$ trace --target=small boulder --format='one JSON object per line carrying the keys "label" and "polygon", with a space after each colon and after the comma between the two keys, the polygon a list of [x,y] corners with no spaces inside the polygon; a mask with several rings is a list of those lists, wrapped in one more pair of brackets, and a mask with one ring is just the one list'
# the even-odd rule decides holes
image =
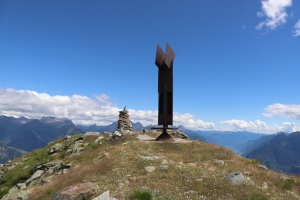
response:
{"label": "small boulder", "polygon": [[0,168],[0,174],[3,174],[7,172],[8,170],[6,166],[2,165]]}
{"label": "small boulder", "polygon": [[6,168],[9,170],[10,170],[16,167],[14,166],[16,165],[12,165]]}
{"label": "small boulder", "polygon": [[51,182],[52,178],[56,175],[52,175],[47,177],[46,178],[41,180],[39,184],[40,185],[44,185]]}
{"label": "small boulder", "polygon": [[215,160],[214,163],[215,166],[224,166],[224,164],[225,164],[223,160]]}
{"label": "small boulder", "polygon": [[203,179],[195,179],[194,181],[199,183],[203,181]]}
{"label": "small boulder", "polygon": [[36,172],[38,170],[43,170],[44,165],[40,163],[39,163],[35,165],[33,169],[33,172]]}
{"label": "small boulder", "polygon": [[155,170],[155,166],[148,166],[144,168],[146,169],[145,170],[149,173],[154,171]]}
{"label": "small boulder", "polygon": [[258,165],[258,169],[259,168],[267,170],[269,169],[264,165]]}
{"label": "small boulder", "polygon": [[232,173],[227,176],[225,180],[231,184],[234,185],[240,185],[245,184],[245,180],[243,174],[239,171]]}
{"label": "small boulder", "polygon": [[26,187],[26,183],[18,183],[17,185],[16,183],[16,187],[19,189],[27,188]]}
{"label": "small boulder", "polygon": [[111,198],[109,195],[109,190],[107,190],[107,191],[103,193],[99,196],[91,200],[118,200],[115,198]]}
{"label": "small boulder", "polygon": [[101,144],[103,139],[105,138],[102,136],[100,136],[92,143],[97,144]]}
{"label": "small boulder", "polygon": [[265,182],[263,182],[262,187],[262,189],[266,190],[267,188],[268,190],[268,184]]}
{"label": "small boulder", "polygon": [[189,136],[177,130],[174,131],[170,134],[173,135],[182,139],[191,139],[188,137]]}
{"label": "small boulder", "polygon": [[64,141],[68,140],[72,137],[70,135],[66,135],[65,137],[64,135]]}
{"label": "small boulder", "polygon": [[165,158],[161,163],[163,165],[169,164],[168,163],[168,162]]}
{"label": "small boulder", "polygon": [[79,142],[75,142],[73,149],[72,153],[73,152],[74,153],[78,153],[82,151],[83,149],[84,148],[80,146],[82,146],[82,143],[78,141]]}
{"label": "small boulder", "polygon": [[158,156],[160,155],[156,156],[138,156],[141,158],[147,160],[154,160],[164,157],[162,156]]}
{"label": "small boulder", "polygon": [[164,170],[167,170],[168,169],[168,165],[161,165],[160,168]]}
{"label": "small boulder", "polygon": [[48,153],[49,155],[57,152],[61,150],[62,150],[62,144],[61,143],[57,143],[51,147],[48,151]]}
{"label": "small boulder", "polygon": [[247,176],[252,176],[251,172],[247,171],[246,171],[243,173]]}
{"label": "small boulder", "polygon": [[114,131],[112,135],[108,138],[108,141],[110,141],[122,136],[121,131],[120,133],[117,129],[116,131]]}
{"label": "small boulder", "polygon": [[76,151],[73,150],[74,153],[79,153],[83,151],[85,149],[83,147],[79,147],[74,150]]}
{"label": "small boulder", "polygon": [[30,186],[31,185],[37,180],[40,178],[41,178],[41,177],[44,173],[44,171],[42,170],[38,170],[30,177],[32,178],[29,178],[26,182],[26,187]]}
{"label": "small boulder", "polygon": [[86,132],[83,137],[84,138],[86,138],[92,136],[97,136],[101,133],[97,132]]}
{"label": "small boulder", "polygon": [[90,199],[95,193],[96,189],[94,183],[90,182],[87,182],[83,183],[79,183],[68,187],[56,193],[52,199],[53,200],[83,200]]}

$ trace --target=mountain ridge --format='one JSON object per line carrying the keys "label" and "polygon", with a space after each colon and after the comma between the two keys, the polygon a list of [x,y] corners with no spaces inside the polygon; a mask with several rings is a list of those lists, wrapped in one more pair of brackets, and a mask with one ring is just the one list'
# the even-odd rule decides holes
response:
{"label": "mountain ridge", "polygon": [[[44,148],[35,150],[26,155],[12,161],[7,165],[8,171],[2,175],[2,183],[0,183],[2,200],[7,200],[19,197],[25,200],[49,200],[62,195],[70,195],[72,191],[87,185],[88,189],[81,191],[92,199],[108,191],[112,197],[118,199],[135,199],[136,192],[150,194],[156,199],[269,199],[299,199],[300,187],[300,177],[283,175],[269,170],[262,166],[255,160],[251,160],[238,156],[230,150],[223,147],[199,141],[177,139],[174,135],[175,142],[158,142],[152,141],[161,133],[150,131],[145,134],[141,131],[120,137],[114,140],[109,140],[111,133],[78,135],[58,139],[50,143]],[[235,174],[239,175],[242,182],[237,184],[229,181],[229,177]]]}
{"label": "mountain ridge", "polygon": [[44,117],[40,119],[28,119],[24,117],[17,118],[4,116],[0,116],[0,141],[6,146],[14,147],[22,150],[29,151],[46,146],[48,142],[67,135],[72,135],[76,134],[83,133],[71,120],[64,118]]}
{"label": "mountain ridge", "polygon": [[291,173],[300,174],[298,169],[300,165],[300,149],[299,145],[300,141],[300,132],[295,132],[288,134],[284,133],[280,133],[268,138],[259,145],[258,147],[247,153],[246,158],[253,158],[257,159],[271,169],[275,171],[286,173]]}

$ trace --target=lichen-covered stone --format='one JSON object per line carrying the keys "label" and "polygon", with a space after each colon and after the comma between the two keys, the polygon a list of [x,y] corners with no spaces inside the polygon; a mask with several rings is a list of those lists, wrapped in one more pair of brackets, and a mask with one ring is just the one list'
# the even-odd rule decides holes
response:
{"label": "lichen-covered stone", "polygon": [[51,147],[48,151],[48,154],[52,154],[57,152],[61,150],[62,150],[62,144],[61,143],[57,143]]}
{"label": "lichen-covered stone", "polygon": [[239,171],[229,174],[226,178],[226,181],[233,185],[240,185],[245,184],[245,180],[243,174]]}
{"label": "lichen-covered stone", "polygon": [[100,133],[98,132],[86,132],[83,137],[84,138],[86,138],[92,136],[99,136]]}
{"label": "lichen-covered stone", "polygon": [[189,136],[177,130],[176,130],[172,132],[171,131],[171,135],[176,136],[174,137],[178,137],[182,139],[191,139],[188,137]]}
{"label": "lichen-covered stone", "polygon": [[55,194],[52,200],[86,200],[91,198],[95,193],[96,189],[94,183],[90,182],[86,182],[84,183],[80,183],[73,185],[61,190]]}
{"label": "lichen-covered stone", "polygon": [[42,170],[38,170],[30,177],[32,178],[29,178],[26,182],[26,187],[30,186],[31,185],[37,180],[40,178],[41,178],[41,177],[44,173],[44,171]]}

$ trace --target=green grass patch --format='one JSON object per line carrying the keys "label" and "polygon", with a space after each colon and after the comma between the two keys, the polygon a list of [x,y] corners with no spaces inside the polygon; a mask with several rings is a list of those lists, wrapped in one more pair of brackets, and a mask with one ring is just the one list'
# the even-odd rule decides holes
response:
{"label": "green grass patch", "polygon": [[131,200],[152,200],[153,198],[152,192],[151,194],[149,191],[137,190],[136,190],[131,194],[130,194],[128,198]]}
{"label": "green grass patch", "polygon": [[61,160],[65,158],[66,154],[67,153],[63,152],[59,154],[58,158]]}
{"label": "green grass patch", "polygon": [[254,193],[250,195],[247,199],[248,200],[268,200],[268,198],[263,195],[259,193]]}
{"label": "green grass patch", "polygon": [[56,192],[56,191],[50,188],[48,190],[47,188],[45,192],[47,196],[52,197]]}
{"label": "green grass patch", "polygon": [[280,187],[284,190],[291,190],[293,187],[293,181],[291,180],[285,180],[280,183]]}
{"label": "green grass patch", "polygon": [[250,164],[255,165],[259,165],[260,163],[260,161],[256,159],[248,159],[244,158],[245,163],[248,165]]}

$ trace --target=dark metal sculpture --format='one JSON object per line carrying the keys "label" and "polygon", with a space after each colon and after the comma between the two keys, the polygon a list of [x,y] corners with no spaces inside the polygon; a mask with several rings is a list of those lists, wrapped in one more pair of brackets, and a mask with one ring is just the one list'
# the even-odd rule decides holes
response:
{"label": "dark metal sculpture", "polygon": [[175,55],[169,44],[167,42],[166,53],[164,53],[160,46],[157,44],[156,59],[155,63],[159,69],[158,78],[158,88],[159,98],[158,121],[158,125],[163,125],[163,128],[152,128],[155,129],[163,129],[163,133],[155,140],[159,141],[164,140],[168,140],[173,141],[173,138],[167,133],[167,129],[177,129],[175,128],[168,128],[169,125],[173,125],[173,62]]}

